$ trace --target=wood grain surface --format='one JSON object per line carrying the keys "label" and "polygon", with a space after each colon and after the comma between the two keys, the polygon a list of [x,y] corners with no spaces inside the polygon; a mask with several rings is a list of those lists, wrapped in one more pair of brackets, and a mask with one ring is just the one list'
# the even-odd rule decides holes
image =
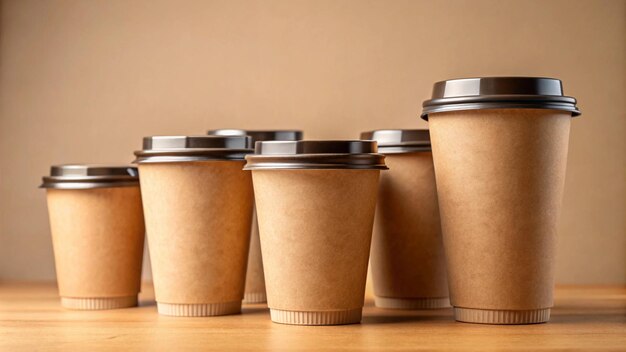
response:
{"label": "wood grain surface", "polygon": [[106,311],[72,311],[61,308],[55,285],[50,283],[0,283],[0,351],[170,351],[193,350],[448,350],[592,350],[615,351],[626,350],[626,287],[561,287],[556,289],[556,306],[550,323],[524,326],[493,326],[458,323],[453,321],[450,309],[408,312],[378,309],[372,306],[372,300],[368,298],[361,325],[314,327],[290,326],[271,323],[266,305],[244,305],[243,314],[230,316],[199,318],[176,318],[157,315],[151,285],[144,285],[140,300],[140,307]]}

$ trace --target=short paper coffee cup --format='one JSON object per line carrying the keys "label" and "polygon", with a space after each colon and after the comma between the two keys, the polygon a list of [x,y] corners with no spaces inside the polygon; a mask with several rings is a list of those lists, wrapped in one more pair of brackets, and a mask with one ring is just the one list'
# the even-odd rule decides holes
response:
{"label": "short paper coffee cup", "polygon": [[425,130],[376,130],[360,134],[362,139],[372,139],[378,142],[379,152],[386,155],[385,163],[391,168],[381,176],[372,244],[371,265],[376,307],[395,309],[426,309],[445,308],[450,306],[447,283],[434,169],[429,132]]}
{"label": "short paper coffee cup", "polygon": [[[263,270],[263,264],[260,243],[258,225],[255,211],[253,216],[253,220],[251,232],[250,246],[246,276],[245,292],[243,302],[251,304],[264,303],[267,301],[266,294],[265,280]],[[208,135],[229,136],[248,136],[252,139],[252,143],[259,141],[294,141],[302,139],[302,131],[298,130],[253,130],[231,129],[217,129],[208,131]]]}
{"label": "short paper coffee cup", "polygon": [[250,138],[243,136],[156,136],[144,138],[144,149],[136,153],[142,187],[147,233],[158,312],[163,315],[178,316],[212,316],[240,313],[243,298],[253,204],[253,194],[250,173],[242,170],[244,163],[244,155],[252,151]]}
{"label": "short paper coffee cup", "polygon": [[303,325],[328,325],[358,323],[361,319],[372,228],[380,170],[386,169],[384,156],[376,153],[376,143],[371,141],[300,141],[296,142],[258,142],[254,155],[247,156],[246,170],[252,170],[266,282],[268,304],[272,321],[279,323]]}
{"label": "short paper coffee cup", "polygon": [[50,175],[43,178],[42,188],[46,188],[48,207],[53,244],[58,285],[62,306],[69,309],[94,310],[123,308],[137,305],[137,296],[140,290],[141,270],[144,240],[144,223],[139,185],[136,168],[124,165],[116,166],[73,164],[73,165],[52,166]]}

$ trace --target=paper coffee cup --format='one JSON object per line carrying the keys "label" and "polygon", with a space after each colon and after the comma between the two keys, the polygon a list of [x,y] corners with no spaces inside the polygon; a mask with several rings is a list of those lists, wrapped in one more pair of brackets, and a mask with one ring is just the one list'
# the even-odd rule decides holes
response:
{"label": "paper coffee cup", "polygon": [[435,84],[433,99],[425,102],[423,116],[429,120],[452,304],[456,319],[465,322],[496,324],[517,324],[548,322],[553,302],[553,288],[558,219],[563,191],[571,116],[579,114],[575,99],[563,96],[560,80],[538,78],[484,78],[446,81]]}
{"label": "paper coffee cup", "polygon": [[379,152],[386,155],[385,162],[390,169],[381,176],[372,244],[371,265],[376,307],[399,309],[423,309],[444,308],[450,306],[446,274],[434,170],[428,130],[378,130],[361,134],[361,138],[377,140],[379,148]]}
{"label": "paper coffee cup", "polygon": [[298,142],[257,142],[256,154],[247,156],[246,169],[252,170],[264,265],[268,303],[272,322],[301,325],[328,325],[358,323],[361,319],[372,229],[380,170],[385,169],[384,156],[377,154],[375,141],[302,141]]}
{"label": "paper coffee cup", "polygon": [[[253,214],[253,220],[251,232],[250,246],[246,276],[246,280],[244,298],[243,302],[252,304],[257,303],[266,303],[266,291],[262,256],[261,252],[258,225],[255,211]],[[283,141],[293,141],[302,139],[302,131],[296,130],[252,130],[230,129],[218,129],[208,131],[208,135],[229,136],[247,136],[251,137],[253,143],[260,141],[282,140]]]}
{"label": "paper coffee cup", "polygon": [[137,305],[137,296],[140,290],[141,270],[144,239],[144,225],[141,198],[136,168],[125,166],[63,165],[51,167],[51,176],[45,176],[42,188],[47,188],[47,198],[51,232],[53,241],[57,279],[62,306],[71,309],[95,310],[131,307]]}
{"label": "paper coffee cup", "polygon": [[142,187],[142,193],[157,308],[160,314],[174,316],[211,316],[240,313],[243,296],[252,212],[252,186],[250,172],[241,170],[244,164],[243,155],[251,151],[249,137],[220,137],[202,136],[192,137],[169,137],[148,137],[144,139],[144,149],[136,153]]}

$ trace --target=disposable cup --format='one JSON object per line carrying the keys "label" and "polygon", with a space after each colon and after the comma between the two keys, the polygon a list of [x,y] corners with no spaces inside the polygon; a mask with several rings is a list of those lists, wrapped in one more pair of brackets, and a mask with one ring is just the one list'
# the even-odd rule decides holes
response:
{"label": "disposable cup", "polygon": [[147,137],[144,141],[144,150],[137,152],[148,240],[157,307],[159,314],[175,316],[212,316],[240,313],[243,298],[253,202],[252,186],[250,172],[241,170],[244,164],[243,155],[249,151],[250,141],[248,137],[217,137],[201,136],[193,137]]}
{"label": "disposable cup", "polygon": [[[256,216],[256,211],[254,211],[251,232],[250,246],[246,276],[245,290],[243,303],[253,304],[260,303],[265,303],[267,300],[262,256],[259,237],[258,222]],[[217,129],[208,131],[208,135],[229,136],[247,136],[251,137],[253,143],[260,141],[270,141],[274,140],[287,141],[302,140],[302,131],[298,130],[252,130],[230,129]]]}
{"label": "disposable cup", "polygon": [[255,155],[248,155],[246,169],[252,169],[270,315],[273,322],[302,325],[328,325],[358,323],[361,318],[372,229],[380,170],[385,168],[382,154],[376,154],[376,142],[350,141],[302,141],[298,142],[267,142],[257,143]]}
{"label": "disposable cup", "polygon": [[394,309],[425,309],[444,308],[450,306],[446,274],[439,212],[433,161],[428,130],[377,130],[361,134],[361,139],[372,139],[378,142],[379,152],[386,155],[385,161],[390,170],[381,175],[372,246],[371,266],[376,307]]}
{"label": "disposable cup", "polygon": [[557,228],[563,192],[571,117],[579,114],[573,98],[563,97],[560,80],[539,78],[482,78],[439,82],[435,86],[432,100],[424,102],[424,115],[429,121],[452,304],[456,320],[466,322],[496,324],[517,324],[548,322],[553,301],[554,269],[557,239]]}
{"label": "disposable cup", "polygon": [[136,169],[127,166],[77,165],[52,166],[51,176],[45,176],[42,187],[47,189],[47,200],[59,291],[62,306],[71,309],[94,310],[131,307],[137,305],[137,297],[140,290],[141,270],[144,239],[144,224],[141,199]]}

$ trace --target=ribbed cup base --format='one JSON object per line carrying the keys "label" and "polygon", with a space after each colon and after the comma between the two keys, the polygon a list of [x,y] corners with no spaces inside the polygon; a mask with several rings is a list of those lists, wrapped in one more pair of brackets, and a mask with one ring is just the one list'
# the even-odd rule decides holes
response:
{"label": "ribbed cup base", "polygon": [[357,309],[334,311],[291,311],[275,309],[270,309],[271,320],[276,323],[296,325],[338,325],[359,323],[361,321],[362,313],[362,308],[357,308]]}
{"label": "ribbed cup base", "polygon": [[267,301],[267,297],[265,292],[245,292],[244,295],[243,303],[249,304],[260,303],[266,303]]}
{"label": "ribbed cup base", "polygon": [[411,310],[430,309],[450,308],[450,302],[448,297],[422,298],[397,298],[381,297],[375,296],[375,306],[380,308],[393,309],[406,309]]}
{"label": "ribbed cup base", "polygon": [[241,312],[241,301],[234,301],[232,302],[201,304],[174,304],[157,302],[157,309],[159,314],[168,316],[191,317],[218,316],[223,315],[237,314]]}
{"label": "ribbed cup base", "polygon": [[462,322],[488,324],[499,324],[503,325],[508,324],[527,324],[544,323],[550,320],[550,308],[531,310],[489,310],[477,309],[454,307],[454,315],[456,320]]}
{"label": "ribbed cup base", "polygon": [[138,302],[137,295],[132,296],[100,298],[85,298],[65,297],[61,297],[61,304],[64,308],[78,310],[101,310],[125,308],[137,306]]}

